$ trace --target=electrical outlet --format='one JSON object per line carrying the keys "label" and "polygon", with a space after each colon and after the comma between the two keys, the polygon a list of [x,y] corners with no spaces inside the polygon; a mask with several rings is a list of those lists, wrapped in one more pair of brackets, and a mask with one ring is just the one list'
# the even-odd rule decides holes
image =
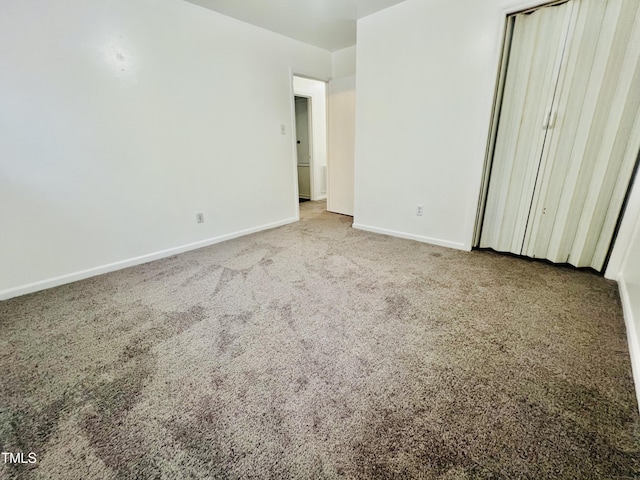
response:
{"label": "electrical outlet", "polygon": [[200,212],[198,213],[196,213],[196,217],[197,223],[204,223],[204,213]]}
{"label": "electrical outlet", "polygon": [[416,207],[416,215],[418,216],[422,216],[423,214],[423,205],[418,204]]}

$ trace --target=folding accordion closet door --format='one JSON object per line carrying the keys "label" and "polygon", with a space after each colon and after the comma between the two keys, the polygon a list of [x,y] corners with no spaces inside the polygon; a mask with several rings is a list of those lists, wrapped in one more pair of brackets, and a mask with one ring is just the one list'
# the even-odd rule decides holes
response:
{"label": "folding accordion closet door", "polygon": [[571,0],[514,15],[510,46],[479,246],[601,271],[607,256],[640,147],[640,0]]}

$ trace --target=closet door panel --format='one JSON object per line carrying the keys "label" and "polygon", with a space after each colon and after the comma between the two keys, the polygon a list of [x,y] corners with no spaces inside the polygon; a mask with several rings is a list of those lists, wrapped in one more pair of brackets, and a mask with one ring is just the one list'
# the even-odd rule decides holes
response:
{"label": "closet door panel", "polygon": [[625,154],[636,142],[632,133],[640,101],[639,77],[637,73],[640,54],[638,0],[581,0],[575,29],[569,43],[567,62],[559,80],[558,118],[546,144],[540,183],[536,190],[531,216],[533,220],[527,232],[524,254],[562,263],[567,262],[579,267],[588,266],[601,270],[634,164],[630,154]]}
{"label": "closet door panel", "polygon": [[607,123],[607,139],[600,151],[598,167],[592,179],[588,201],[584,208],[569,263],[579,266],[590,266],[600,271],[603,267],[633,172],[634,167],[640,148],[640,4],[636,4],[635,19],[617,80]]}
{"label": "closet door panel", "polygon": [[[562,71],[558,81],[556,97],[552,110],[553,121],[541,162],[538,187],[534,194],[529,226],[522,254],[536,258],[547,258],[554,261],[549,246],[560,204],[560,198],[570,165],[569,159],[576,145],[575,140],[579,123],[567,117],[566,112],[580,112],[584,106],[589,80],[589,76],[576,76],[575,72],[588,70],[592,65],[598,43],[599,31],[594,32],[593,25],[588,25],[588,18],[603,17],[606,5],[604,1],[594,3],[578,3],[574,12],[574,21],[569,35],[573,38],[584,38],[580,44],[570,43],[566,45]],[[563,136],[557,135],[560,131],[564,132]],[[577,55],[575,49],[580,51]]]}
{"label": "closet door panel", "polygon": [[538,169],[547,131],[543,126],[552,102],[561,62],[564,44],[570,23],[573,1],[564,4],[542,8],[531,13],[516,16],[499,122],[480,245],[497,250],[521,254]]}

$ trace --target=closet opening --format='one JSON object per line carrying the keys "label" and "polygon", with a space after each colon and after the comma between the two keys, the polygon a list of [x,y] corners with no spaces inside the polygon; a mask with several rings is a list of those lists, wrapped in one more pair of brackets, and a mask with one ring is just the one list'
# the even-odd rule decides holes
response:
{"label": "closet opening", "polygon": [[473,244],[477,248],[483,248],[602,272],[606,266],[636,167],[640,145],[640,6],[636,0],[566,0],[515,13],[507,17],[485,165]]}

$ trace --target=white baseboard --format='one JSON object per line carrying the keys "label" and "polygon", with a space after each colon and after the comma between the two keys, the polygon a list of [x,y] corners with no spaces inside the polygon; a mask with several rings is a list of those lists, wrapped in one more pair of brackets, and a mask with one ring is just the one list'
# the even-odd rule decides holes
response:
{"label": "white baseboard", "polygon": [[393,230],[354,223],[352,227],[360,230],[392,236],[421,242],[455,249],[468,251],[464,243],[453,242],[445,240],[429,237],[407,233]]}
{"label": "white baseboard", "polygon": [[215,244],[246,235],[296,222],[296,217],[285,220],[259,226],[183,245],[176,247],[139,256],[63,275],[0,291],[0,301],[69,283],[110,272],[141,264]]}
{"label": "white baseboard", "polygon": [[[640,411],[640,341],[636,324],[640,319],[635,317],[640,316],[640,311],[634,309],[629,290],[629,286],[622,278],[618,278],[618,283],[626,328],[629,351],[633,376],[636,393],[636,399]],[[638,288],[638,294],[640,294],[640,288]]]}

